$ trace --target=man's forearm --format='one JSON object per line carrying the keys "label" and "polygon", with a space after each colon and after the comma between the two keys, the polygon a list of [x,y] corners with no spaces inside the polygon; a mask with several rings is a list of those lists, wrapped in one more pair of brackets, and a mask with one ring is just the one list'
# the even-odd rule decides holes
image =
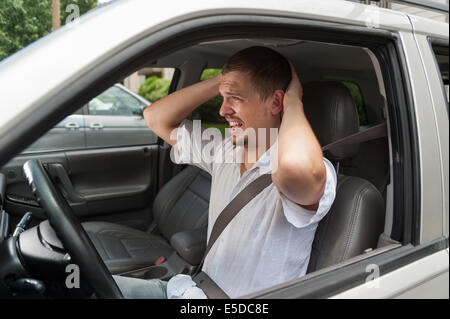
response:
{"label": "man's forearm", "polygon": [[180,122],[188,116],[193,110],[219,93],[219,87],[221,76],[221,74],[210,79],[199,82],[175,92],[159,100],[152,104],[144,110],[144,117],[149,128],[166,141],[172,145],[177,141],[170,140],[170,135],[171,131],[179,126]]}

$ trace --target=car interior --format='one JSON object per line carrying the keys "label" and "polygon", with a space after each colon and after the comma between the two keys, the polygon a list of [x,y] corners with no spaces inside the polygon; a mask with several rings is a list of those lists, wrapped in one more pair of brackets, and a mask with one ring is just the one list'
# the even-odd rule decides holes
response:
{"label": "car interior", "polygon": [[[389,127],[389,115],[384,84],[379,62],[371,50],[363,47],[306,40],[274,38],[242,39],[242,38],[201,42],[175,51],[154,61],[150,61],[143,67],[176,68],[170,91],[179,89],[199,81],[203,70],[213,68],[220,69],[230,55],[246,47],[257,45],[274,48],[293,62],[304,88],[303,101],[306,115],[320,143],[324,146],[386,122],[386,132],[365,141],[340,146],[324,151],[324,156],[332,162],[338,174],[337,195],[331,210],[319,224],[314,243],[306,278],[332,267],[364,258],[388,247],[395,247],[401,244],[389,236],[393,226],[393,191],[392,152]],[[30,159],[40,160],[56,186],[67,201],[111,273],[130,277],[147,279],[156,278],[167,280],[177,273],[192,274],[202,259],[206,244],[211,176],[195,166],[177,165],[170,160],[170,146],[159,138],[155,144],[67,150],[19,155],[0,169],[6,180],[4,208],[11,216],[11,230],[26,212],[32,212],[30,227],[40,224],[47,217],[30,189],[22,167]],[[358,93],[359,105],[355,102],[355,97],[345,83],[351,83]]]}

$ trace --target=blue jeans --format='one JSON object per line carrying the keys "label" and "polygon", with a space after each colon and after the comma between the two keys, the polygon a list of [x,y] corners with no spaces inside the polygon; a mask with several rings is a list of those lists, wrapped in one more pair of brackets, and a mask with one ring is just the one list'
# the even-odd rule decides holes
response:
{"label": "blue jeans", "polygon": [[148,280],[125,277],[113,275],[113,278],[118,286],[123,295],[125,299],[167,299],[167,282],[157,279]]}

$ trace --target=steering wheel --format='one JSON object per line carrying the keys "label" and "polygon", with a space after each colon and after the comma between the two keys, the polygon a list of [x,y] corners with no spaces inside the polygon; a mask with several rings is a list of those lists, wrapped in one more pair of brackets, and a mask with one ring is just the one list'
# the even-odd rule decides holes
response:
{"label": "steering wheel", "polygon": [[44,210],[51,226],[53,227],[57,235],[72,258],[72,260],[78,264],[82,276],[86,278],[91,287],[99,298],[118,299],[122,299],[123,296],[109,271],[93,245],[87,234],[75,216],[70,206],[61,194],[56,188],[39,160],[32,159],[26,162],[23,167],[26,177],[31,188],[41,206]]}

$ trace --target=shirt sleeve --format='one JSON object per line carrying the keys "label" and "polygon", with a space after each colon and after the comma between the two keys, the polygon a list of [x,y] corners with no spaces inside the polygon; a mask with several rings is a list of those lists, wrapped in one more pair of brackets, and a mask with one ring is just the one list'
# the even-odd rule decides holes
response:
{"label": "shirt sleeve", "polygon": [[289,223],[298,228],[303,228],[315,223],[318,223],[329,211],[334,201],[336,194],[337,177],[333,165],[325,158],[323,158],[326,169],[326,183],[324,192],[319,202],[319,206],[316,212],[314,211],[308,210],[287,198],[287,197],[280,193],[281,200],[285,216]]}
{"label": "shirt sleeve", "polygon": [[219,130],[210,129],[206,130],[200,126],[202,125],[200,121],[185,119],[180,124],[176,131],[177,141],[171,151],[171,158],[174,163],[179,164],[189,164],[194,165],[206,171],[211,174],[216,154],[222,141],[222,136]]}
{"label": "shirt sleeve", "polygon": [[170,279],[167,284],[167,299],[207,299],[207,297],[201,289],[197,287],[195,283],[189,275],[178,274]]}

